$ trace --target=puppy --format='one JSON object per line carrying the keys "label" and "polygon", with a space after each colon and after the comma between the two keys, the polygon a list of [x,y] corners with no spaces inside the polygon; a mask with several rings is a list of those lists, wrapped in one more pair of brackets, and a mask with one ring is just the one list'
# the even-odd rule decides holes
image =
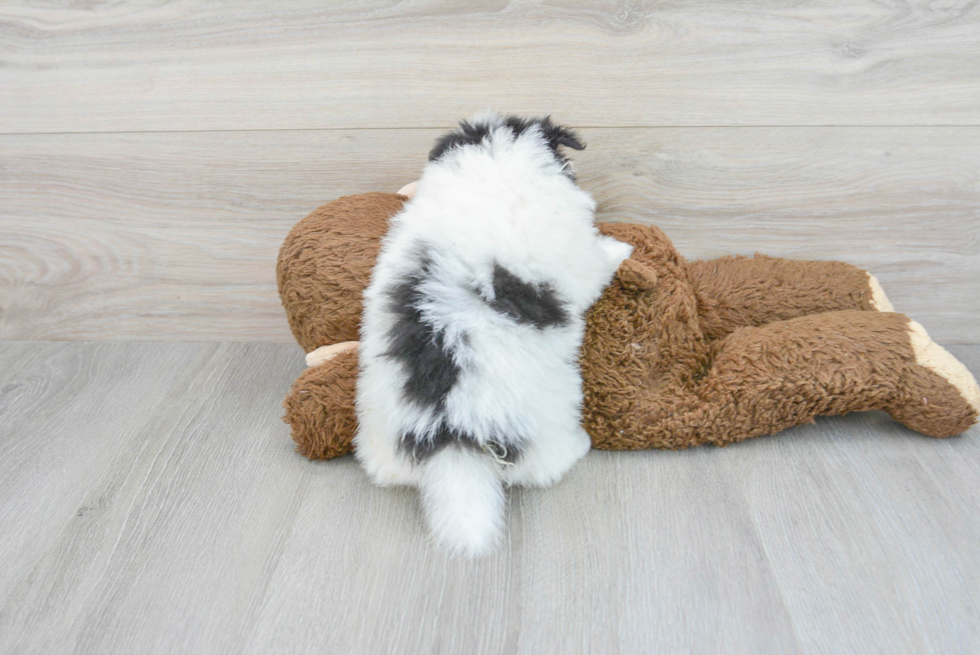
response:
{"label": "puppy", "polygon": [[598,233],[594,223],[594,200],[577,186],[561,147],[585,148],[573,132],[544,118],[530,119],[487,113],[465,122],[437,141],[411,200],[391,221],[365,295],[356,408],[360,425],[355,440],[356,455],[376,484],[418,486],[425,516],[438,542],[453,551],[475,556],[491,549],[501,533],[504,513],[504,485],[550,486],[590,449],[590,439],[581,426],[582,387],[578,359],[584,328],[584,315],[633,248]]}

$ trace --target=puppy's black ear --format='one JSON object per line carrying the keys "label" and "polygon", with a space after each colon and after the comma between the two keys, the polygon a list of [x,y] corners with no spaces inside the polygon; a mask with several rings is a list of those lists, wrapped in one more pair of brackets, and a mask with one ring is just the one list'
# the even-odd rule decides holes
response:
{"label": "puppy's black ear", "polygon": [[478,144],[484,140],[488,135],[491,127],[489,123],[472,124],[464,120],[460,124],[458,129],[439,138],[427,157],[430,162],[438,159],[450,149],[461,146]]}
{"label": "puppy's black ear", "polygon": [[550,116],[543,119],[537,119],[541,132],[554,156],[555,160],[562,166],[564,175],[575,182],[575,176],[567,156],[559,149],[563,146],[578,150],[583,150],[585,146],[576,133],[566,127],[552,123]]}
{"label": "puppy's black ear", "polygon": [[550,116],[543,119],[540,124],[542,132],[552,149],[556,151],[559,146],[565,146],[577,150],[582,150],[586,147],[577,134],[570,129],[560,125],[552,123]]}

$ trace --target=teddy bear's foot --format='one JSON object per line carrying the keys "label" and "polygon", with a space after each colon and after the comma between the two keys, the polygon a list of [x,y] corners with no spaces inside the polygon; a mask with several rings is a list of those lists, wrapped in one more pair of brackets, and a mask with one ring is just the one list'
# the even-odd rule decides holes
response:
{"label": "teddy bear's foot", "polygon": [[341,353],[357,348],[360,343],[356,341],[350,341],[346,342],[323,346],[306,354],[306,363],[308,367],[314,367],[329,361]]}
{"label": "teddy bear's foot", "polygon": [[954,386],[975,412],[980,412],[980,387],[974,377],[966,367],[952,355],[938,344],[934,342],[921,325],[915,321],[910,321],[909,328],[911,342],[916,358],[916,363],[932,370],[941,376]]}
{"label": "teddy bear's foot", "polygon": [[947,351],[933,341],[922,326],[914,321],[909,321],[908,332],[911,346],[915,356],[915,364],[910,363],[906,372],[904,389],[900,396],[900,402],[888,409],[890,414],[908,427],[929,436],[946,437],[962,433],[975,423],[980,413],[980,387],[968,369]]}
{"label": "teddy bear's foot", "polygon": [[872,295],[870,303],[873,309],[880,312],[895,312],[894,308],[881,286],[876,277],[869,272],[867,273],[869,279],[868,282]]}

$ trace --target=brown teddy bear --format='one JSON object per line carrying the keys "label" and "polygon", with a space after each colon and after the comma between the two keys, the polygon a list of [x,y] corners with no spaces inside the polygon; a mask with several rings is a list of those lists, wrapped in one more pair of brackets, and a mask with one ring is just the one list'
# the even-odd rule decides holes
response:
{"label": "brown teddy bear", "polygon": [[[908,427],[931,437],[947,437],[963,432],[976,422],[980,408],[980,388],[965,366],[931,340],[919,324],[894,311],[873,275],[842,262],[793,261],[759,255],[687,262],[657,227],[623,223],[602,223],[600,231],[635,247],[590,312],[581,357],[584,394],[583,421],[596,449],[684,448],[706,443],[725,445],[812,421],[815,416],[881,409]],[[294,336],[307,353],[308,368],[295,382],[285,401],[285,417],[300,453],[314,460],[350,454],[357,423],[354,408],[361,299],[390,219],[411,195],[411,184],[398,194],[372,193],[342,197],[317,209],[293,228],[280,250],[277,269],[279,291]]]}

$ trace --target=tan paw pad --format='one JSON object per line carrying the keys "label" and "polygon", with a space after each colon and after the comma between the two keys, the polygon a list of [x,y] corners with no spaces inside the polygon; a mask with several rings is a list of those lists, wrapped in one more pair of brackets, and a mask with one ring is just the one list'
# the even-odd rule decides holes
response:
{"label": "tan paw pad", "polygon": [[355,349],[359,346],[359,342],[355,341],[350,341],[321,347],[306,354],[306,363],[308,367],[316,366],[324,363],[332,359],[338,355],[349,350]]}
{"label": "tan paw pad", "polygon": [[880,312],[895,312],[894,308],[875,276],[868,272],[868,281],[872,295],[871,304],[874,309]]}
{"label": "tan paw pad", "polygon": [[908,328],[912,347],[918,364],[930,369],[945,379],[954,386],[975,411],[980,412],[980,389],[974,377],[964,365],[946,350],[932,340],[922,326],[914,321],[910,321]]}
{"label": "tan paw pad", "polygon": [[414,196],[416,189],[417,185],[417,181],[408,184],[402,187],[397,193],[400,195],[410,198]]}

